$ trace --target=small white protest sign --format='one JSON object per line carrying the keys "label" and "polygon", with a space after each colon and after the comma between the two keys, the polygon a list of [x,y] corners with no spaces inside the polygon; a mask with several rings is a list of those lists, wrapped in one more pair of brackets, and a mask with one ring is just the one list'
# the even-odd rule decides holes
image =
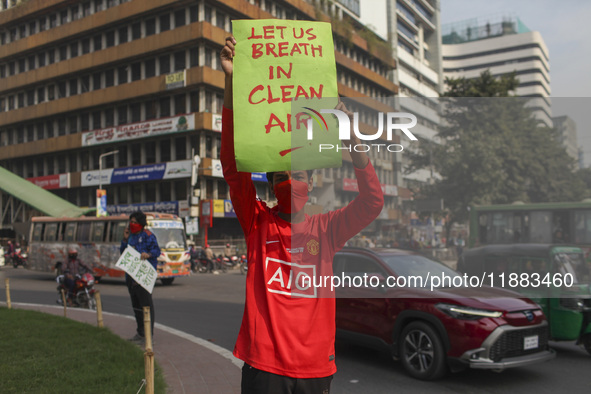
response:
{"label": "small white protest sign", "polygon": [[151,294],[158,275],[154,267],[146,260],[141,260],[141,254],[130,246],[128,246],[121,255],[115,266],[120,269],[124,270],[129,275],[139,284]]}

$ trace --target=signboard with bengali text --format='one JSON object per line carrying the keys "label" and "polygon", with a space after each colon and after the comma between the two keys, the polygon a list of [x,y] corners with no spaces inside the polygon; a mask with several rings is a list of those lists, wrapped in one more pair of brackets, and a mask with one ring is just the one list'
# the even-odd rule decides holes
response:
{"label": "signboard with bengali text", "polygon": [[138,252],[130,246],[128,246],[121,255],[115,266],[124,271],[134,279],[139,284],[151,294],[158,275],[156,269],[146,260],[142,260],[139,252]]}

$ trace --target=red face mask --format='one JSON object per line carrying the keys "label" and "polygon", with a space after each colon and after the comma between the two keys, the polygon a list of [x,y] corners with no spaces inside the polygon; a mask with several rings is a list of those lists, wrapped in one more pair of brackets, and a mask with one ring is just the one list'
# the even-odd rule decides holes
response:
{"label": "red face mask", "polygon": [[295,180],[286,180],[274,186],[274,192],[278,201],[279,211],[288,214],[299,212],[304,206],[308,200],[308,184],[304,182]]}
{"label": "red face mask", "polygon": [[135,234],[140,232],[141,231],[143,227],[141,224],[135,223],[130,223],[130,229],[131,233]]}

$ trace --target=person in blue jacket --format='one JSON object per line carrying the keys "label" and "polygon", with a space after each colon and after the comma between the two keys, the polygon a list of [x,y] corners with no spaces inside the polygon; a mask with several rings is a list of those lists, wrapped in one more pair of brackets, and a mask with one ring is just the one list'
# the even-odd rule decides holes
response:
{"label": "person in blue jacket", "polygon": [[[138,211],[131,214],[129,226],[125,229],[120,248],[121,254],[129,245],[141,254],[141,259],[149,261],[156,270],[157,268],[157,259],[160,255],[161,251],[155,235],[145,228],[147,223],[146,216],[143,212]],[[135,336],[129,340],[138,343],[143,344],[145,338],[143,312],[143,307],[150,306],[152,338],[153,337],[154,317],[154,307],[151,293],[150,293],[128,275],[126,274],[126,282],[131,299],[133,309],[137,325],[137,331]]]}

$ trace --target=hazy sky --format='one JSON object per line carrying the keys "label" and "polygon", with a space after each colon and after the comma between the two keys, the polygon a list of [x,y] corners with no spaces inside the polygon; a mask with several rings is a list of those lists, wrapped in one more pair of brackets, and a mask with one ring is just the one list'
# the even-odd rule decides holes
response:
{"label": "hazy sky", "polygon": [[[568,114],[577,122],[578,139],[585,151],[585,163],[591,166],[591,121],[591,98],[591,78],[589,74],[591,70],[591,0],[441,0],[441,16],[442,24],[473,18],[478,18],[497,15],[517,16],[529,29],[540,32],[548,48],[550,59],[550,70],[552,97],[563,98],[581,98],[579,99],[558,99],[553,106],[553,116]],[[361,0],[361,17],[363,21],[376,27],[379,33],[385,35],[386,29],[385,0]],[[577,107],[576,111],[570,110],[573,106]]]}

